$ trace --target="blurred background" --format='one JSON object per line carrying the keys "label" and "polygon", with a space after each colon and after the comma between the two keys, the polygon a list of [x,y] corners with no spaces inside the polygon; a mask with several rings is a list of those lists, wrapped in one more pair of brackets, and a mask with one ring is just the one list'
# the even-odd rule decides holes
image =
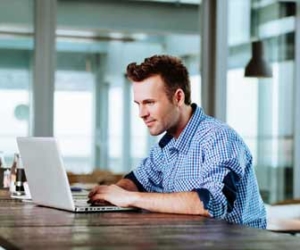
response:
{"label": "blurred background", "polygon": [[[124,76],[127,64],[135,61],[139,63],[146,57],[156,54],[169,54],[180,57],[189,69],[192,88],[192,100],[203,108],[209,114],[226,122],[240,133],[251,150],[262,196],[266,203],[273,203],[287,199],[300,197],[300,165],[300,92],[300,72],[299,5],[298,1],[268,0],[185,0],[153,1],[113,0],[109,1],[95,0],[1,0],[0,5],[0,151],[4,151],[7,164],[11,164],[14,153],[18,152],[15,137],[20,136],[54,136],[58,138],[67,171],[79,174],[89,173],[95,170],[107,170],[116,174],[124,174],[132,169],[146,156],[149,149],[159,138],[151,137],[138,114],[137,108],[133,101],[131,85]],[[245,69],[252,57],[258,55],[270,69],[267,73],[245,75]],[[257,51],[252,44],[258,40],[262,46]]]}

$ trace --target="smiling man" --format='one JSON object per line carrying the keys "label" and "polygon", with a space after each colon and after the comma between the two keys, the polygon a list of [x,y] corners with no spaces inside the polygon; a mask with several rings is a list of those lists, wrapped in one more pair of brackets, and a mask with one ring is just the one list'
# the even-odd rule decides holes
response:
{"label": "smiling man", "polygon": [[137,168],[127,175],[115,185],[105,186],[97,186],[90,192],[89,197],[91,201],[104,200],[119,206],[128,207],[135,207],[157,212],[199,215],[223,219],[231,223],[242,224],[259,228],[266,228],[266,213],[259,191],[252,163],[252,155],[240,136],[229,126],[205,114],[201,108],[191,102],[190,83],[187,69],[178,58],[166,55],[156,55],[146,59],[140,64],[132,63],[127,66],[127,76],[133,83],[134,102],[139,106],[139,115],[144,121],[151,135],[155,136],[165,133],[160,141],[152,147],[147,158],[143,160]]}

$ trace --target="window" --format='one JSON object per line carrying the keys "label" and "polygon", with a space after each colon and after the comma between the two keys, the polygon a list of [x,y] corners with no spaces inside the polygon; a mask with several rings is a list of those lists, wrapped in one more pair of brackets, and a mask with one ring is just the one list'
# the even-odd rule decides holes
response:
{"label": "window", "polygon": [[25,70],[17,69],[0,69],[0,101],[1,99],[0,112],[1,116],[0,121],[0,150],[5,152],[5,156],[9,159],[7,163],[11,161],[14,153],[18,152],[16,141],[16,136],[27,136],[29,133],[29,93],[28,89],[30,77],[30,72]]}
{"label": "window", "polygon": [[93,89],[94,79],[92,73],[88,72],[68,71],[59,70],[56,74],[56,84],[54,100],[54,134],[59,140],[60,145],[66,169],[69,171],[76,173],[86,173],[92,171],[92,139],[93,133],[92,129],[93,111]]}
{"label": "window", "polygon": [[[16,137],[21,136],[28,136],[30,132],[30,89],[32,76],[31,67],[33,43],[33,0],[19,0],[9,1],[1,1],[0,30],[0,103],[0,151],[4,151],[6,163],[10,166],[14,153],[18,152],[16,141]],[[16,15],[16,9],[22,10],[22,15]]]}
{"label": "window", "polygon": [[[295,41],[294,37],[295,25],[295,3],[282,2],[244,1],[231,0],[229,4],[229,39],[229,51],[227,81],[227,122],[241,134],[251,151],[261,193],[265,202],[272,203],[293,197],[293,144],[294,138],[293,127],[294,119],[293,114],[294,92],[294,69],[295,65],[294,54]],[[251,56],[251,38],[262,40],[264,47],[264,57],[270,63],[273,73],[273,78],[244,78],[244,69]],[[238,14],[233,16],[231,11]],[[279,8],[281,13],[275,12]]]}

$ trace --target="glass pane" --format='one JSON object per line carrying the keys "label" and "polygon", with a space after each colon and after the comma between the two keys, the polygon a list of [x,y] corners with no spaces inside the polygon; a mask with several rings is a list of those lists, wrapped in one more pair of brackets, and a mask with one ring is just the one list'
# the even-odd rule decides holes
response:
{"label": "glass pane", "polygon": [[[293,130],[294,116],[293,100],[294,82],[294,71],[295,63],[294,58],[295,36],[295,3],[282,2],[244,1],[230,0],[229,5],[229,50],[227,82],[227,122],[239,132],[245,140],[253,155],[253,159],[262,196],[265,202],[273,203],[293,197],[293,146],[294,136]],[[253,40],[262,42],[262,49],[260,55],[270,67],[273,73],[272,78],[254,77],[244,77],[245,67],[251,59],[251,44]],[[243,15],[233,15],[238,8]],[[237,26],[245,26],[245,29],[237,28]]]}
{"label": "glass pane", "polygon": [[[0,151],[4,151],[5,155],[5,159],[8,166],[12,163],[13,154],[18,152],[16,141],[16,136],[28,136],[30,128],[29,119],[30,95],[29,91],[32,79],[31,62],[33,46],[33,0],[17,0],[13,1],[5,0],[1,2],[0,29],[0,98],[1,103],[0,108]],[[22,15],[16,15],[16,11],[21,9]]]}
{"label": "glass pane", "polygon": [[198,104],[196,105],[201,106],[201,79],[200,75],[192,75],[191,77],[190,75],[191,89],[191,96],[192,102]]}
{"label": "glass pane", "polygon": [[92,73],[88,72],[68,71],[57,71],[56,74],[55,93],[54,98],[54,134],[59,140],[60,145],[66,169],[69,171],[76,173],[86,173],[92,170],[92,134],[93,90],[94,79]]}
{"label": "glass pane", "polygon": [[258,83],[257,79],[250,79],[244,78],[244,71],[243,67],[238,69],[233,69],[228,71],[227,80],[227,121],[243,138],[250,149],[253,156],[254,164],[256,165],[257,156],[256,153],[257,149],[258,117]]}
{"label": "glass pane", "polygon": [[122,161],[122,137],[123,125],[122,127],[123,120],[123,116],[122,99],[123,101],[122,94],[122,87],[111,87],[109,91],[109,106],[108,104],[109,116],[109,129],[108,133],[109,139],[109,147],[108,151],[109,157],[109,169],[115,172],[119,173],[124,172]]}

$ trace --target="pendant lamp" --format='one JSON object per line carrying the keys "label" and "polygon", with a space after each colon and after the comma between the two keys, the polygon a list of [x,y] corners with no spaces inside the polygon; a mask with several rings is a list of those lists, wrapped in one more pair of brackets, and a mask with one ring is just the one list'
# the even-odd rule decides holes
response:
{"label": "pendant lamp", "polygon": [[263,77],[267,78],[268,77],[272,77],[272,68],[264,58],[263,45],[262,41],[255,41],[251,43],[252,49],[252,57],[245,69],[245,77]]}

